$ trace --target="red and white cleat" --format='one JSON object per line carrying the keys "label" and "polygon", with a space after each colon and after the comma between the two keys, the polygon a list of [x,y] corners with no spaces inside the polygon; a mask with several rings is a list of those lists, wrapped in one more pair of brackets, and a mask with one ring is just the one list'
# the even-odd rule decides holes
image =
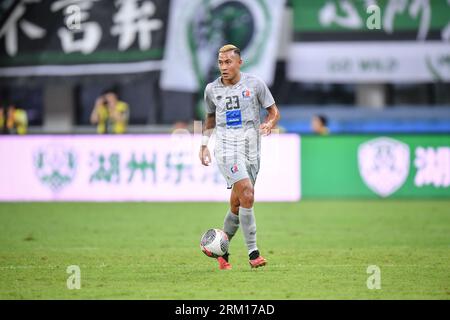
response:
{"label": "red and white cleat", "polygon": [[253,260],[249,260],[249,265],[250,263],[251,268],[256,268],[264,266],[267,264],[267,260],[261,256],[259,256],[259,257]]}
{"label": "red and white cleat", "polygon": [[232,268],[231,264],[224,259],[223,257],[218,257],[217,260],[219,264],[219,269],[222,270],[231,270]]}

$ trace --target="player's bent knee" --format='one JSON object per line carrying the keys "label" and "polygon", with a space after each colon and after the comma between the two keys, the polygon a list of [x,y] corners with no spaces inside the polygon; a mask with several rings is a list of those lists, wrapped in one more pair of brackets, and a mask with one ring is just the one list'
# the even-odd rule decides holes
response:
{"label": "player's bent knee", "polygon": [[246,187],[243,191],[239,199],[240,201],[241,206],[248,208],[249,208],[253,207],[254,199],[254,192],[253,187]]}
{"label": "player's bent knee", "polygon": [[236,182],[233,189],[237,196],[241,207],[250,208],[253,206],[254,200],[254,189],[252,184],[250,180],[247,178]]}
{"label": "player's bent knee", "polygon": [[230,197],[230,204],[233,205],[239,205],[239,198],[238,194],[237,194],[234,192],[233,191]]}
{"label": "player's bent knee", "polygon": [[236,202],[231,202],[230,205],[231,210],[234,214],[238,214],[239,209],[240,205],[240,202],[238,201]]}
{"label": "player's bent knee", "polygon": [[239,198],[237,193],[233,190],[230,197],[230,206],[231,210],[234,214],[238,214],[239,209],[240,205],[240,203]]}

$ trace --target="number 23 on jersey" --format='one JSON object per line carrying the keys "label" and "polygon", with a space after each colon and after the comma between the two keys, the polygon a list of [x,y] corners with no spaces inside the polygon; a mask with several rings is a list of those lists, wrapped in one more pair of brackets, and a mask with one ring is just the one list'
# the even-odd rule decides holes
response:
{"label": "number 23 on jersey", "polygon": [[226,101],[225,105],[226,111],[226,118],[227,128],[241,128],[242,126],[242,117],[241,113],[239,100],[239,96],[235,95],[237,96],[230,96],[226,97]]}

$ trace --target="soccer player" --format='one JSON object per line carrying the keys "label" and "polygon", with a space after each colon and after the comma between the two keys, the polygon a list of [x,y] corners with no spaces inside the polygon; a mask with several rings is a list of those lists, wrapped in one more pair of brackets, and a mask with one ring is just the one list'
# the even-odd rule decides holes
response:
{"label": "soccer player", "polygon": [[[211,162],[211,157],[207,145],[213,129],[216,128],[216,143],[214,153],[218,166],[228,185],[228,189],[231,189],[230,208],[225,217],[223,229],[231,240],[241,224],[249,255],[249,263],[252,268],[256,268],[266,265],[266,259],[261,256],[256,243],[256,222],[253,208],[254,198],[254,187],[260,164],[260,147],[261,135],[269,135],[280,118],[279,111],[269,90],[265,83],[255,76],[241,72],[242,61],[239,48],[230,44],[222,47],[218,54],[218,66],[220,70],[221,76],[206,86],[204,94],[206,109],[205,124],[203,130],[202,143],[199,155],[203,165],[208,166]],[[218,259],[220,269],[231,269],[228,254]],[[260,123],[260,107],[269,112],[264,122]]]}

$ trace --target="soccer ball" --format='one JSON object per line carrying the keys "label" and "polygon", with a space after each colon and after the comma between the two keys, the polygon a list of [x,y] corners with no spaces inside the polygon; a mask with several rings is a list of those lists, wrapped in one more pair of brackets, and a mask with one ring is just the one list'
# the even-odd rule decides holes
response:
{"label": "soccer ball", "polygon": [[201,238],[200,247],[203,253],[210,257],[215,258],[222,256],[227,253],[229,245],[229,240],[227,234],[223,230],[217,229],[210,229],[204,233]]}

